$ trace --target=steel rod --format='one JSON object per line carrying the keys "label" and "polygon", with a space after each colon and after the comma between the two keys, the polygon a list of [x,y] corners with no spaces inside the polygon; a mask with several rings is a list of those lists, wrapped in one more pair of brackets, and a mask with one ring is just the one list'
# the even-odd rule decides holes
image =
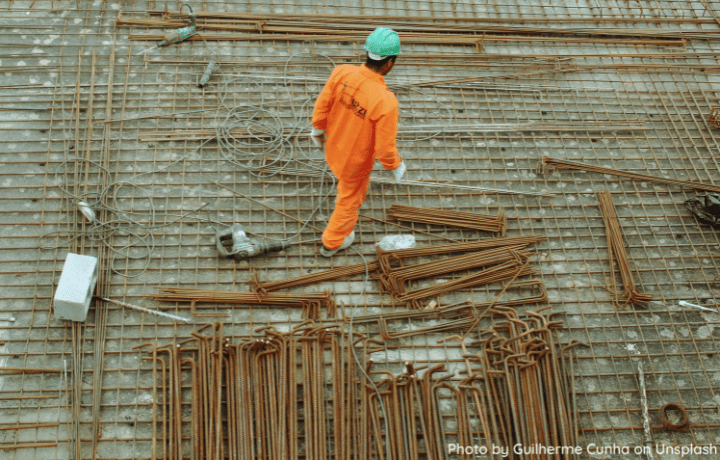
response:
{"label": "steel rod", "polygon": [[188,323],[192,323],[194,322],[190,319],[175,315],[135,305],[130,304],[123,302],[103,297],[100,297],[105,301],[121,306],[129,308],[146,313],[152,314],[158,316],[164,317],[178,321]]}

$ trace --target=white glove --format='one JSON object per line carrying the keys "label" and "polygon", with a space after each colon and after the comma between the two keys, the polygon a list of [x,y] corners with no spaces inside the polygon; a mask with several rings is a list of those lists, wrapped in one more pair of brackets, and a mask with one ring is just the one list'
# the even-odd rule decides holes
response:
{"label": "white glove", "polygon": [[403,160],[400,164],[396,169],[392,170],[394,178],[394,181],[397,182],[401,180],[405,174],[407,170],[406,166],[405,165]]}
{"label": "white glove", "polygon": [[326,131],[318,129],[313,126],[312,130],[310,134],[313,144],[317,147],[324,147],[326,140]]}

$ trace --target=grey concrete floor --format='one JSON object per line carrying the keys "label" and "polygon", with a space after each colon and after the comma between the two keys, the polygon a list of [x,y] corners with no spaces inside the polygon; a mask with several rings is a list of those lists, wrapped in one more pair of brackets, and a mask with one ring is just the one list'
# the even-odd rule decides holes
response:
{"label": "grey concrete floor", "polygon": [[[67,252],[104,256],[108,267],[101,280],[104,294],[153,308],[158,304],[145,298],[161,285],[248,291],[251,274],[270,281],[362,261],[353,251],[324,260],[313,241],[250,262],[217,258],[213,235],[226,224],[241,222],[255,233],[274,238],[293,237],[301,225],[212,184],[215,180],[303,220],[320,204],[312,224],[322,227],[332,211],[332,197],[322,205],[318,198],[330,185],[306,177],[278,176],[259,178],[242,167],[251,156],[269,153],[252,141],[230,151],[211,138],[229,106],[261,107],[266,128],[306,133],[313,102],[333,66],[322,54],[338,62],[356,62],[363,43],[270,41],[194,41],[136,56],[155,42],[129,40],[129,34],[160,33],[154,29],[114,26],[118,15],[141,18],[166,8],[164,3],[139,1],[6,1],[0,8],[0,191],[0,264],[0,366],[62,369],[60,373],[0,376],[0,425],[50,423],[46,428],[0,431],[0,444],[57,443],[50,447],[0,451],[1,459],[72,458],[79,431],[83,458],[93,458],[93,420],[101,421],[97,458],[149,458],[152,417],[152,375],[133,347],[149,340],[160,343],[187,338],[206,318],[187,326],[112,305],[103,319],[92,307],[86,322],[77,328],[52,317],[51,300]],[[553,311],[564,312],[561,339],[588,341],[592,348],[579,349],[576,381],[583,444],[635,446],[643,443],[636,371],[638,361],[645,364],[652,426],[658,426],[657,409],[669,402],[685,404],[694,427],[684,434],[654,429],[655,443],[676,446],[720,444],[720,315],[678,306],[680,300],[714,308],[718,296],[718,233],[697,221],[681,204],[696,193],[662,185],[581,172],[538,173],[536,164],[545,155],[669,178],[715,183],[718,179],[718,130],[705,120],[718,102],[717,41],[691,39],[681,47],[611,43],[485,40],[481,56],[472,46],[410,45],[403,49],[407,55],[468,54],[463,61],[401,59],[388,79],[401,105],[401,125],[549,123],[556,128],[537,130],[443,131],[428,141],[407,134],[399,145],[411,179],[557,194],[554,198],[454,192],[442,189],[373,185],[361,212],[381,219],[392,203],[494,214],[503,208],[508,217],[508,235],[543,235],[548,239],[536,245],[536,277],[545,283]],[[496,18],[567,17],[712,19],[702,5],[673,2],[555,2],[365,2],[361,4],[282,2],[196,4],[198,10],[237,12],[488,16]],[[656,299],[645,308],[616,309],[607,288],[611,277],[605,229],[595,192],[611,191],[638,284]],[[397,373],[405,361],[447,365],[449,372],[461,370],[461,350],[431,334],[392,343],[372,358]],[[364,286],[362,276],[305,288],[306,292],[330,289],[338,301],[368,312],[400,310],[374,281]],[[231,308],[221,305],[203,309],[232,315],[224,320],[227,336],[240,337],[267,323],[285,330],[302,319],[297,311]],[[96,206],[101,221],[121,220],[124,228],[101,239],[75,208],[71,193],[107,206]],[[355,249],[373,260],[376,242],[398,229],[361,219]],[[592,25],[680,33],[704,29],[716,35],[717,24],[663,24],[622,21]],[[500,285],[443,295],[441,303],[492,300]],[[303,136],[295,143],[282,143],[284,159],[323,159]],[[480,81],[410,90],[398,87],[405,82],[480,77]],[[642,130],[576,129],[578,122],[606,123],[642,122]],[[415,224],[416,228],[459,240],[490,235]],[[222,64],[205,91],[195,85],[210,58]],[[208,137],[172,140],[159,132],[209,129]],[[641,458],[631,453],[585,455],[589,458]],[[74,358],[82,358],[82,382],[73,379]],[[167,311],[189,318],[189,307],[181,304]],[[297,238],[311,241],[320,235],[307,228]],[[567,29],[576,23],[526,23]],[[418,234],[418,245],[442,241]],[[101,366],[95,350],[104,349]],[[400,329],[425,325],[407,322]]]}

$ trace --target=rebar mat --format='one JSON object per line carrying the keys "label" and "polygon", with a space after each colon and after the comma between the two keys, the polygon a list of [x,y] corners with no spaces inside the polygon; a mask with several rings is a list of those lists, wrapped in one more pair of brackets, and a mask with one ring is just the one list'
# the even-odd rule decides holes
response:
{"label": "rebar mat", "polygon": [[[573,348],[575,403],[580,459],[646,458],[642,411],[637,365],[642,362],[653,445],[659,446],[655,458],[711,459],[720,440],[720,318],[717,313],[678,305],[681,300],[714,310],[718,296],[718,234],[697,221],[681,204],[697,192],[667,184],[574,170],[539,173],[536,165],[546,156],[678,181],[717,184],[719,133],[708,117],[718,105],[718,19],[712,2],[539,1],[515,3],[400,0],[396,2],[201,2],[193,5],[202,26],[205,17],[247,31],[210,29],[190,41],[134,56],[157,42],[142,38],[168,31],[140,20],[175,20],[178,2],[135,1],[11,0],[0,8],[0,164],[0,237],[2,242],[0,320],[0,459],[122,459],[162,457],[171,442],[192,446],[191,374],[179,379],[181,440],[164,431],[156,386],[159,371],[136,346],[183,342],[207,322],[222,321],[224,337],[236,345],[261,337],[255,329],[270,326],[285,334],[305,320],[303,309],[149,301],[155,286],[253,292],[252,280],[275,283],[301,275],[377,261],[375,244],[385,236],[411,232],[380,222],[393,204],[492,215],[505,211],[507,236],[545,237],[533,245],[532,267],[547,293],[547,302],[512,307],[522,314],[548,305],[564,324],[557,332],[562,347],[576,340],[590,346]],[[286,238],[301,230],[300,219],[322,229],[332,210],[332,183],[311,175],[256,175],[244,168],[251,153],[258,164],[280,157],[322,167],[322,155],[306,138],[312,106],[334,64],[359,63],[364,56],[362,36],[383,23],[420,33],[454,36],[448,45],[433,37],[408,41],[387,83],[400,101],[400,153],[409,168],[408,179],[556,195],[509,195],[407,185],[373,184],[361,212],[354,247],[328,260],[318,255],[319,233],[307,226],[285,251],[240,262],[217,257],[215,232],[237,222],[261,237]],[[447,333],[411,334],[449,320],[418,316],[388,321],[387,339],[372,350],[373,369],[401,376],[412,364],[419,374],[443,364],[451,386],[461,385],[468,355],[481,352],[480,335],[466,339],[465,349]],[[85,323],[64,323],[51,316],[51,301],[68,251],[102,257],[97,294],[192,319],[191,307],[206,316],[187,325],[104,302],[94,302]],[[277,292],[332,294],[341,318],[407,311],[363,273]],[[636,287],[653,298],[645,307],[615,308],[605,223],[596,193],[611,194]],[[437,403],[446,444],[479,443],[485,434],[473,411],[459,417],[453,391],[440,388]],[[415,230],[418,247],[496,237],[495,233],[401,221]],[[505,285],[494,283],[422,300],[424,308],[436,300],[439,308],[464,302],[489,305]],[[538,297],[538,285],[525,276],[505,300]],[[412,281],[415,290],[472,274],[472,270]],[[95,210],[102,233],[80,213],[72,195],[82,196]],[[196,87],[209,59],[220,63],[207,88]],[[381,339],[377,321],[355,324],[355,332]],[[688,413],[689,431],[667,429],[684,421],[668,404],[678,404]],[[322,369],[328,401],[333,370],[328,352]],[[438,453],[418,452],[420,458],[456,457],[442,448]],[[458,425],[467,423],[475,438],[457,438]],[[283,39],[260,36],[280,33],[284,26],[297,36]],[[266,205],[248,201],[210,181],[225,185]],[[340,29],[339,39],[312,30]],[[479,329],[491,329],[493,320],[484,318]],[[693,446],[709,453],[681,454]],[[115,26],[119,16],[135,23]],[[429,255],[411,263],[439,260]],[[345,456],[361,455],[345,446]]]}

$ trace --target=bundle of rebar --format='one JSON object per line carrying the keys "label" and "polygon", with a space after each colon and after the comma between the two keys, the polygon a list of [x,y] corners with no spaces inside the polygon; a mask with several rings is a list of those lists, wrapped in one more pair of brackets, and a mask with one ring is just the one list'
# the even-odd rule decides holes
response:
{"label": "bundle of rebar", "polygon": [[[460,384],[457,394],[460,399],[459,407],[466,407],[471,400],[476,402],[476,413],[459,413],[458,417],[466,417],[463,426],[471,426],[469,416],[475,415],[483,429],[485,445],[521,446],[525,449],[536,449],[540,446],[566,448],[576,446],[578,423],[571,405],[571,391],[572,387],[563,357],[564,349],[558,354],[558,339],[552,330],[562,326],[560,322],[550,321],[552,315],[543,315],[538,312],[528,312],[528,316],[521,318],[513,308],[494,308],[492,314],[497,318],[505,318],[506,322],[496,322],[492,330],[483,332],[488,336],[479,342],[481,349],[474,359],[466,361],[467,378]],[[525,452],[517,458],[537,459],[545,458],[577,459],[577,451],[567,450],[550,456],[545,452]],[[465,434],[460,435],[467,440],[472,439],[472,432],[468,430]]]}
{"label": "bundle of rebar", "polygon": [[538,171],[546,167],[550,170],[560,169],[577,170],[601,174],[614,175],[612,176],[624,177],[639,181],[644,181],[661,183],[685,188],[720,193],[720,186],[716,186],[709,184],[663,178],[648,175],[610,168],[602,167],[574,161],[557,159],[545,156],[538,167]]}
{"label": "bundle of rebar", "polygon": [[216,290],[170,287],[155,287],[163,293],[148,296],[158,301],[173,302],[190,302],[191,312],[196,316],[228,316],[224,314],[200,314],[195,312],[196,303],[224,304],[247,305],[245,306],[260,305],[266,307],[289,308],[302,308],[305,319],[320,320],[322,310],[327,310],[327,319],[336,317],[337,306],[329,292],[321,293],[308,293],[304,294],[282,293],[269,294],[257,292],[220,291]]}
{"label": "bundle of rebar", "polygon": [[481,251],[459,256],[450,257],[439,260],[383,271],[379,276],[379,281],[382,289],[394,295],[400,296],[405,294],[409,288],[408,281],[433,277],[443,274],[488,266],[529,257],[532,251],[523,251],[527,245],[514,245]]}
{"label": "bundle of rebar", "polygon": [[424,372],[422,378],[417,374],[412,364],[407,364],[407,372],[400,375],[394,375],[388,372],[380,371],[370,373],[390,376],[375,384],[380,390],[385,416],[381,418],[379,395],[367,384],[363,393],[365,402],[364,421],[368,421],[365,429],[369,433],[370,454],[367,458],[385,458],[386,450],[383,446],[384,442],[388,444],[387,449],[391,459],[419,459],[421,455],[430,460],[446,459],[447,446],[445,440],[446,429],[437,397],[437,390],[449,376],[436,379],[433,374],[447,370],[443,364],[434,366]]}
{"label": "bundle of rebar", "polygon": [[459,252],[465,252],[507,246],[532,244],[544,240],[545,236],[528,235],[530,236],[507,237],[499,238],[485,239],[463,243],[435,245],[393,250],[382,250],[378,245],[377,249],[378,256],[377,259],[382,271],[388,272],[393,269],[393,262],[400,262],[402,259],[435,255],[444,255]]}
{"label": "bundle of rebar", "polygon": [[[432,319],[453,318],[458,318],[467,315],[467,310],[475,308],[476,305],[468,302],[462,302],[455,304],[437,308],[418,310],[403,310],[359,316],[354,316],[352,319],[353,324],[367,323],[407,319],[423,319],[428,320]],[[351,317],[342,318],[346,323],[350,323]]]}
{"label": "bundle of rebar", "polygon": [[517,260],[513,260],[502,264],[493,266],[476,273],[440,283],[427,287],[409,291],[402,295],[396,296],[396,301],[400,303],[406,303],[413,308],[423,308],[419,301],[422,299],[441,295],[445,293],[492,283],[529,275],[536,273],[536,271],[521,263],[522,256],[520,254]]}
{"label": "bundle of rebar", "polygon": [[299,276],[282,280],[261,282],[255,273],[251,278],[251,285],[256,292],[262,293],[312,284],[365,273],[366,271],[373,272],[379,268],[379,263],[374,261],[367,264],[363,263],[345,266]]}
{"label": "bundle of rebar", "polygon": [[424,223],[435,225],[455,226],[456,227],[498,233],[504,235],[506,228],[506,217],[504,211],[500,210],[497,216],[431,208],[416,207],[399,205],[393,204],[387,214],[388,218],[397,220]]}
{"label": "bundle of rebar", "polygon": [[[461,278],[458,283],[453,282],[438,284],[433,291],[418,290],[412,293],[408,292],[410,281],[460,271],[502,264],[511,260],[520,263],[531,255],[531,251],[525,249],[529,243],[541,240],[544,237],[514,237],[510,238],[500,238],[475,242],[433,246],[394,251],[383,251],[378,248],[378,261],[347,266],[277,281],[261,282],[255,273],[251,278],[251,284],[259,297],[266,299],[274,299],[267,292],[316,283],[364,273],[366,269],[372,272],[381,269],[376,278],[384,290],[394,295],[399,302],[407,302],[411,307],[419,308],[419,301],[425,293],[430,292],[427,296],[454,290],[453,286],[466,287],[506,279],[505,277],[496,278],[493,272],[487,272],[483,275]],[[402,257],[407,257],[434,254],[444,254],[483,248],[487,250],[446,259],[395,268],[392,266],[391,259],[398,260]],[[509,271],[511,277],[529,274],[533,271],[519,270],[515,272]],[[172,300],[164,296],[163,300]]]}
{"label": "bundle of rebar", "polygon": [[[645,294],[640,292],[635,282],[630,266],[618,218],[610,195],[608,191],[598,192],[598,200],[604,217],[606,232],[608,240],[608,252],[611,271],[611,276],[612,292],[615,297],[614,302],[617,306],[624,309],[628,303],[634,303],[639,305],[643,305],[652,299],[652,294]],[[615,281],[615,277],[614,262],[617,262],[624,288],[622,294],[618,293]],[[624,296],[626,300],[621,303],[620,296]]]}
{"label": "bundle of rebar", "polygon": [[[357,367],[351,348],[354,340],[338,325],[319,326],[309,320],[285,334],[269,326],[256,331],[265,333],[262,337],[246,339],[234,345],[224,336],[222,323],[210,324],[193,333],[193,338],[177,344],[171,343],[159,347],[152,343],[140,344],[136,349],[149,347],[153,366],[153,426],[151,458],[178,460],[185,458],[216,460],[257,458],[297,460],[301,457],[310,460],[324,460],[331,457],[346,460],[367,458],[367,443],[363,441],[360,410],[361,399]],[[157,431],[158,421],[161,427],[161,437]],[[210,335],[201,333],[210,327]]]}
{"label": "bundle of rebar", "polygon": [[[489,239],[472,242],[385,251],[378,248],[378,261],[380,272],[377,278],[383,290],[393,295],[397,303],[405,303],[412,308],[423,308],[419,300],[453,291],[532,274],[535,271],[525,266],[519,267],[533,252],[525,249],[527,245],[544,239],[544,237],[528,236]],[[455,272],[487,267],[480,272],[430,286],[411,290],[410,281],[434,277]],[[484,250],[460,256],[450,257],[439,260],[411,265],[403,265],[402,260],[406,258],[433,255],[445,255],[457,252],[467,252],[484,248]]]}
{"label": "bundle of rebar", "polygon": [[[433,460],[445,459],[448,454],[460,454],[459,459],[467,460],[477,457],[462,450],[449,451],[448,436],[452,433],[459,446],[476,446],[492,452],[493,447],[506,449],[509,453],[519,446],[524,452],[502,456],[511,458],[568,460],[577,458],[578,417],[574,409],[573,361],[566,358],[565,353],[578,342],[561,349],[554,330],[562,324],[551,320],[551,316],[532,311],[522,318],[511,308],[492,308],[489,314],[493,319],[494,329],[483,331],[488,337],[469,346],[480,346],[480,351],[474,354],[466,350],[466,344],[461,340],[466,376],[459,381],[450,379],[452,374],[435,378],[435,373],[446,371],[442,364],[431,367],[421,376],[412,363],[407,364],[405,373],[396,375],[383,371],[370,372],[370,374],[388,376],[376,384],[381,390],[386,416],[384,420],[380,417],[377,396],[368,385],[365,390],[370,420],[369,428],[374,453],[383,458],[382,439],[390,443],[390,459],[418,458],[420,453]],[[448,397],[455,401],[446,406],[454,409],[454,414],[441,410],[437,402]],[[555,449],[548,455],[547,448]]]}
{"label": "bundle of rebar", "polygon": [[[178,460],[189,457],[213,460],[254,458],[300,460],[391,458],[424,458],[442,460],[448,448],[447,435],[456,436],[460,445],[509,448],[572,447],[577,443],[578,418],[574,409],[573,360],[568,367],[564,354],[573,344],[559,350],[554,330],[562,324],[536,311],[520,317],[514,309],[495,306],[485,312],[494,329],[481,332],[489,337],[469,345],[481,347],[479,353],[469,353],[461,336],[446,337],[460,339],[467,377],[451,380],[452,375],[434,377],[445,369],[443,364],[432,366],[420,375],[421,366],[406,362],[406,372],[400,375],[372,369],[371,349],[366,348],[361,358],[353,356],[353,349],[364,337],[346,333],[341,324],[319,325],[309,320],[284,333],[270,326],[253,331],[259,336],[245,338],[234,344],[224,335],[222,323],[209,324],[191,334],[192,339],[160,346],[149,342],[133,348],[147,350],[152,367],[153,397],[151,457]],[[384,380],[363,385],[359,362],[371,376],[384,375]],[[558,452],[553,459],[574,459],[575,450]],[[439,402],[448,396],[456,401],[449,413]],[[547,455],[531,453],[518,458],[539,459]],[[467,311],[467,304],[454,312]]]}
{"label": "bundle of rebar", "polygon": [[478,324],[481,317],[478,313],[478,310],[471,304],[461,306],[451,309],[446,308],[437,310],[435,315],[425,317],[437,320],[446,320],[444,322],[430,326],[400,331],[393,330],[389,327],[385,318],[381,317],[378,321],[380,337],[384,340],[394,340],[411,336],[445,332],[465,332]]}

